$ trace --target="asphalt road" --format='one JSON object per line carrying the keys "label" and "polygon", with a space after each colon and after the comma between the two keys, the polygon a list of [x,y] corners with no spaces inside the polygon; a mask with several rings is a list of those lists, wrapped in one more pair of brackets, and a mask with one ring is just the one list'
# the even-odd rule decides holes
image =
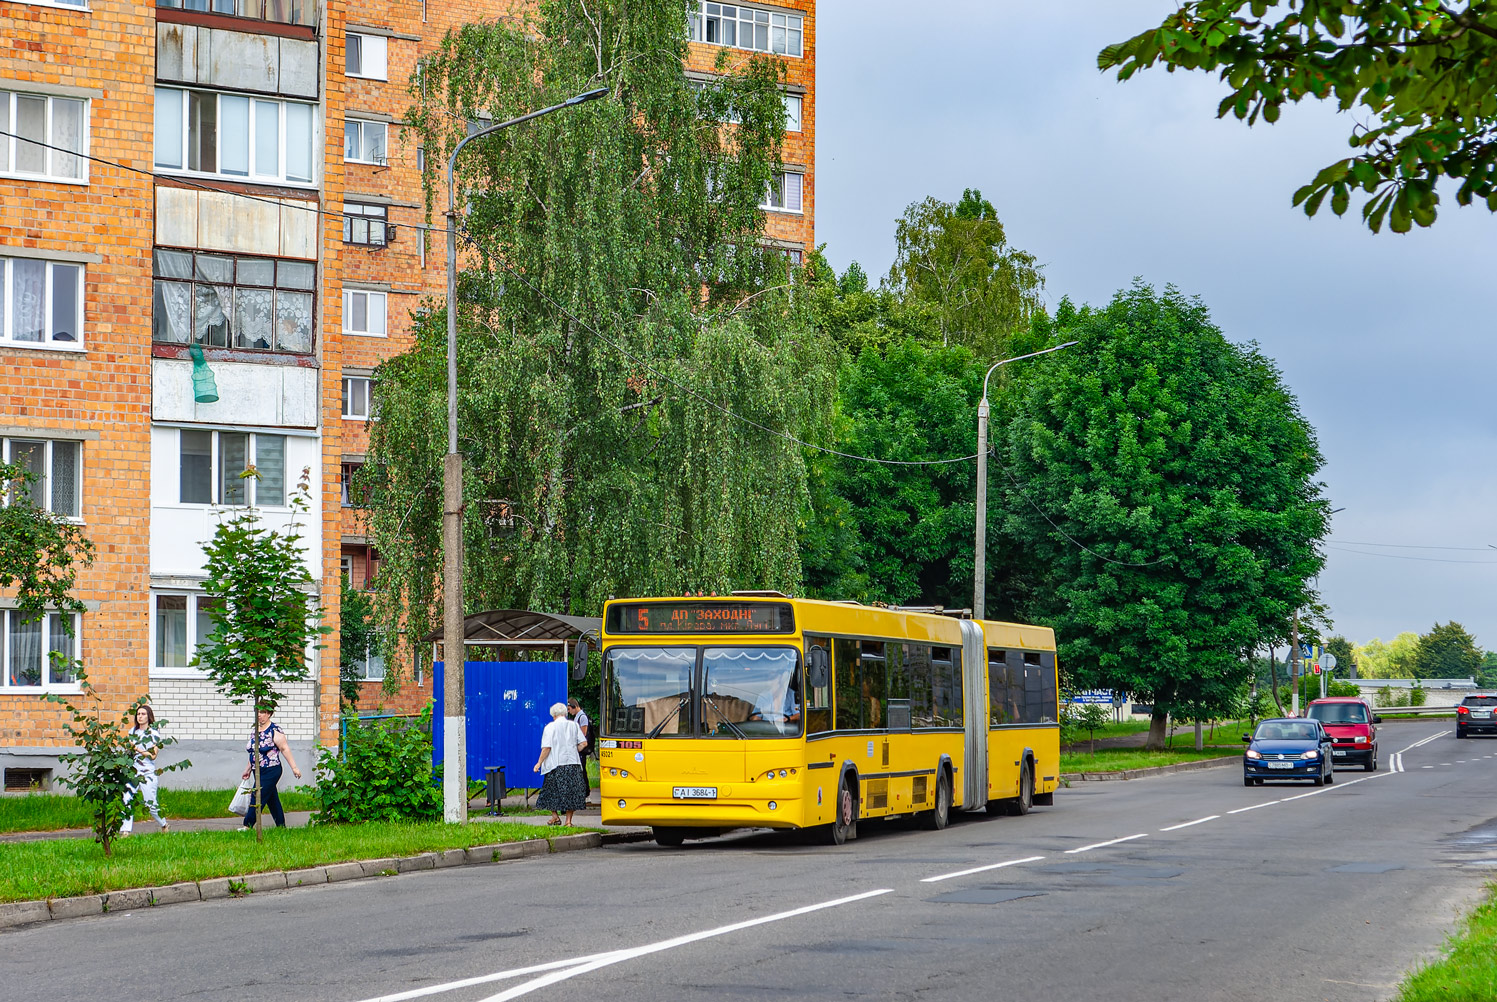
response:
{"label": "asphalt road", "polygon": [[[1455,918],[1497,870],[1497,739],[1456,740],[1448,722],[1412,721],[1383,727],[1383,772],[1341,771],[1334,786],[1242,786],[1239,769],[1223,768],[1130,782],[1079,784],[1024,818],[965,816],[943,832],[865,823],[857,840],[838,848],[797,844],[769,834],[743,834],[669,850],[643,843],[484,867],[445,870],[57,923],[0,934],[0,997],[20,999],[433,1000],[752,1000],[848,998],[986,1000],[1357,1000],[1386,998],[1408,966],[1434,953]],[[1387,769],[1400,748],[1402,772]]]}

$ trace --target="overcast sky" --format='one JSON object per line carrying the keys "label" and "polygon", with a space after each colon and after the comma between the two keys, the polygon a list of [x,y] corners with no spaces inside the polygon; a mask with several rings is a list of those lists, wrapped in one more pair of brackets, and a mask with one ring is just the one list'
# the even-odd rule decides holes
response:
{"label": "overcast sky", "polygon": [[930,195],[954,201],[971,185],[993,202],[1012,242],[1044,261],[1048,298],[1103,304],[1136,276],[1201,296],[1230,340],[1258,342],[1277,362],[1319,436],[1328,495],[1336,508],[1327,568],[1319,583],[1339,631],[1358,643],[1456,619],[1486,648],[1497,649],[1497,551],[1494,398],[1488,390],[1497,353],[1490,305],[1496,218],[1482,208],[1461,209],[1447,196],[1435,227],[1405,236],[1367,233],[1356,214],[1307,218],[1290,204],[1292,191],[1345,152],[1350,121],[1314,104],[1288,109],[1278,125],[1253,127],[1213,117],[1225,86],[1205,74],[1148,72],[1124,84],[1096,70],[1096,51],[1157,23],[1175,4],[1161,0],[1079,0],[1037,4],[1006,0],[951,0],[915,5],[877,0],[825,0],[818,9],[817,236],[838,270],[856,259],[876,281],[892,263],[894,221],[908,204]]}

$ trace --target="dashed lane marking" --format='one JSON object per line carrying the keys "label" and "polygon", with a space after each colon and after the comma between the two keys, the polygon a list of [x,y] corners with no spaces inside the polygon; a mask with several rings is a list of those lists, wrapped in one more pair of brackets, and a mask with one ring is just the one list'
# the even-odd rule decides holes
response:
{"label": "dashed lane marking", "polygon": [[986,865],[955,872],[926,878],[922,878],[922,882],[937,882],[987,871],[1046,859],[1042,854],[1033,856]]}
{"label": "dashed lane marking", "polygon": [[1075,854],[1109,846],[1141,838],[1147,837],[1148,833],[1142,833],[1114,839],[1085,846],[1066,850],[1066,854]]}
{"label": "dashed lane marking", "polygon": [[1212,815],[1206,817],[1160,829],[1161,832],[1170,832],[1200,824],[1217,819],[1222,815]]}

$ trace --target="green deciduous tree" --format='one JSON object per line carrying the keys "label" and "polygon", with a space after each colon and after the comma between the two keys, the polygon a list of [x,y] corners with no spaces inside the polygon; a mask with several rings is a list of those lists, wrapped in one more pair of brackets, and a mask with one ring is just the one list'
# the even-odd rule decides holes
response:
{"label": "green deciduous tree", "polygon": [[1337,216],[1347,211],[1353,192],[1364,192],[1363,219],[1376,232],[1386,220],[1396,233],[1435,222],[1441,179],[1453,179],[1461,206],[1480,199],[1497,212],[1497,10],[1490,2],[1442,2],[1438,0],[1378,0],[1350,3],[1339,0],[1195,0],[1179,4],[1159,26],[1101,50],[1099,68],[1116,68],[1120,80],[1155,65],[1217,73],[1230,90],[1219,105],[1218,115],[1275,123],[1285,105],[1309,98],[1333,102],[1339,110],[1356,112],[1349,141],[1355,155],[1327,166],[1294,194],[1294,203],[1313,216],[1328,197]]}
{"label": "green deciduous tree", "polygon": [[897,255],[887,283],[907,303],[923,303],[932,310],[939,327],[942,345],[965,345],[982,358],[996,359],[1006,352],[1011,333],[1027,327],[1031,317],[1043,310],[1042,290],[1044,283],[1041,266],[1032,254],[1011,246],[993,205],[977,189],[966,189],[958,203],[944,202],[932,197],[911,204],[896,224]]}
{"label": "green deciduous tree", "polygon": [[1445,624],[1435,624],[1430,631],[1420,637],[1414,657],[1415,677],[1421,679],[1449,679],[1475,677],[1480,673],[1483,656],[1472,635],[1459,623],[1452,621]]}
{"label": "green deciduous tree", "polygon": [[[212,538],[203,547],[206,558],[204,592],[218,600],[211,632],[193,660],[231,703],[250,706],[250,747],[258,747],[258,710],[264,706],[273,710],[284,696],[284,686],[308,678],[308,651],[317,636],[326,632],[315,598],[315,582],[307,566],[300,520],[309,508],[311,470],[304,470],[289,502],[295,514],[283,532],[264,525],[259,509],[251,507],[224,510]],[[251,755],[256,803],[261,803],[259,754]],[[263,841],[263,810],[256,811],[256,838]],[[252,468],[244,476],[259,476]]]}
{"label": "green deciduous tree", "polygon": [[1007,428],[996,437],[995,492],[1006,509],[1003,533],[1024,553],[1033,582],[1023,609],[1057,630],[1061,660],[1079,686],[1124,689],[1155,704],[1150,745],[1163,746],[1165,713],[1207,719],[1234,703],[1250,670],[1245,656],[1314,597],[1307,583],[1323,565],[1315,544],[1326,532],[1327,504],[1314,477],[1322,462],[1314,435],[1272,363],[1253,347],[1230,344],[1212,323],[1205,306],[1171,289],[1162,294],[1138,283],[1101,309],[1059,307],[1050,337],[1081,343],[1027,368],[1012,367],[1013,389],[1001,400]]}
{"label": "green deciduous tree", "polygon": [[1411,631],[1402,631],[1389,644],[1375,638],[1367,644],[1356,647],[1355,656],[1359,666],[1359,675],[1366,678],[1414,678],[1419,641],[1419,635]]}
{"label": "green deciduous tree", "polygon": [[[559,0],[542,4],[533,25],[466,25],[422,63],[409,120],[428,155],[428,189],[470,120],[501,120],[603,84],[610,97],[507,130],[464,149],[459,181],[466,246],[459,321],[460,447],[465,457],[465,600],[469,607],[514,607],[595,614],[608,594],[797,587],[802,574],[795,533],[808,499],[802,448],[785,437],[825,439],[834,401],[835,349],[821,334],[793,327],[787,260],[764,243],[761,201],[779,161],[784,115],[776,61],[724,50],[713,85],[701,86],[685,76],[686,22],[678,1]],[[373,431],[371,528],[384,561],[375,607],[383,636],[423,635],[438,618],[441,545],[441,458],[445,450],[445,315],[435,310],[416,317],[416,348],[380,369],[381,420]]]}
{"label": "green deciduous tree", "polygon": [[372,603],[365,592],[352,586],[350,578],[345,574],[341,576],[339,626],[340,677],[340,696],[345,708],[356,709],[361,687],[360,667],[369,655],[377,652],[377,635],[375,630]]}

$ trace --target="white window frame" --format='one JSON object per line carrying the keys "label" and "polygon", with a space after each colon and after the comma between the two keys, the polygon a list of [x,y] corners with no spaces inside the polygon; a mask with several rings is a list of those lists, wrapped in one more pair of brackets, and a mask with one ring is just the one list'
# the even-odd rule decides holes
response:
{"label": "white window frame", "polygon": [[[346,420],[366,421],[371,420],[373,408],[373,378],[362,376],[342,376],[342,418]],[[358,405],[362,401],[362,408]]]}
{"label": "white window frame", "polygon": [[[787,93],[783,94],[786,117],[786,132],[793,132],[797,133],[802,132],[803,98],[800,94]],[[795,109],[792,114],[792,104]]]}
{"label": "white window frame", "polygon": [[[358,289],[345,289],[343,293],[342,328],[345,335],[368,337],[388,337],[388,294],[384,292]],[[366,329],[357,329],[351,326],[353,322],[353,304],[355,297],[366,297]],[[377,314],[379,318],[379,329],[375,330],[372,321]],[[377,301],[379,310],[374,309]]]}
{"label": "white window frame", "polygon": [[[374,248],[385,248],[389,242],[389,206],[383,203],[354,200],[345,200],[343,210],[343,221],[344,229],[343,242],[353,245]],[[354,223],[361,220],[367,223],[368,240],[359,240],[355,238]],[[378,239],[373,238],[377,232]],[[373,213],[367,210],[378,210]]]}
{"label": "white window frame", "polygon": [[[47,165],[42,173],[19,171],[16,166],[18,146],[29,141],[8,135],[0,136],[0,176],[84,186],[89,184],[89,160],[91,125],[91,99],[78,98],[31,92],[21,89],[12,90],[7,87],[0,87],[0,101],[6,105],[0,119],[0,129],[9,133],[18,133],[17,103],[21,97],[46,101],[44,142],[55,146],[57,138],[53,133],[54,109],[57,102],[70,102],[81,106],[81,124],[80,149],[75,152],[42,147]],[[77,177],[57,174],[54,169],[54,161],[61,156],[76,157],[81,175]],[[79,9],[69,6],[65,9]]]}
{"label": "white window frame", "polygon": [[[236,179],[246,183],[267,183],[310,188],[318,187],[322,151],[319,146],[318,106],[307,102],[291,101],[264,95],[213,91],[197,88],[159,87],[155,89],[158,101],[164,95],[179,95],[180,135],[176,150],[180,166],[153,161],[156,172],[177,175]],[[215,139],[213,172],[188,169],[191,128],[189,93],[211,94],[215,99]],[[248,153],[247,174],[231,173],[223,170],[223,128],[222,101],[225,97],[245,99],[249,104],[247,142]],[[306,179],[287,176],[289,116],[286,109],[291,106],[308,109],[310,126],[307,160],[311,177]],[[262,103],[278,105],[277,163],[273,172],[267,172],[257,161],[256,127]]]}
{"label": "white window frame", "polygon": [[[194,666],[190,663],[199,653],[199,649],[204,639],[198,635],[198,620],[200,612],[200,603],[213,601],[212,597],[203,592],[171,589],[158,591],[153,590],[150,595],[150,617],[149,632],[150,674],[158,676],[176,674],[188,677],[199,677],[202,672],[201,666]],[[187,598],[184,664],[168,666],[160,663],[164,654],[159,641],[159,600],[163,597],[182,597]]]}
{"label": "white window frame", "polygon": [[[16,443],[44,445],[44,465],[46,472],[40,485],[45,496],[41,507],[72,523],[82,524],[84,471],[83,445],[82,441],[49,439],[38,436],[34,438],[22,435],[4,437],[0,442],[0,458],[9,463],[13,462],[13,447]],[[54,453],[57,444],[73,445],[77,450],[77,460],[75,467],[74,495],[77,500],[78,514],[56,513],[54,495],[56,472]],[[0,504],[11,504],[10,491],[6,490],[0,497]]]}
{"label": "white window frame", "polygon": [[[349,117],[345,119],[344,154],[344,163],[355,163],[388,166],[389,123]],[[383,154],[379,159],[369,158],[365,152],[368,148],[366,137],[368,130],[377,128],[383,135],[380,145]],[[358,156],[350,156],[349,151],[349,129],[355,129],[359,132]]]}
{"label": "white window frame", "polygon": [[[782,170],[776,173],[776,179],[760,204],[760,208],[767,211],[799,215],[804,214],[804,185],[805,173],[798,171]],[[775,205],[775,193],[780,191],[780,201],[789,203],[784,194],[789,187],[788,179],[792,177],[796,177],[794,207],[787,204]]]}
{"label": "white window frame", "polygon": [[346,576],[350,582],[350,586],[352,586],[353,558],[351,555],[342,555],[339,559],[340,578]]}
{"label": "white window frame", "polygon": [[40,622],[40,640],[42,656],[42,681],[37,685],[11,685],[11,659],[13,653],[10,641],[10,632],[13,618],[18,619],[24,615],[21,609],[0,609],[0,692],[12,694],[58,692],[80,692],[82,687],[76,678],[64,681],[53,681],[50,655],[54,628],[53,617],[70,616],[74,625],[71,656],[75,660],[81,660],[82,623],[80,614],[60,612],[50,608],[42,614]]}
{"label": "white window frame", "polygon": [[[260,485],[257,478],[252,477],[244,479],[245,499],[242,504],[226,505],[222,497],[222,434],[247,434],[246,455],[248,464],[258,466],[258,441],[262,433],[212,430],[208,429],[179,429],[176,438],[176,454],[177,490],[172,505],[196,509],[216,506],[235,507],[256,507],[266,511],[278,512],[290,510],[289,500],[292,493],[292,482],[287,475],[292,465],[287,461],[287,452],[294,438],[288,435],[263,433],[267,437],[283,438],[282,469],[283,501],[278,505],[259,504],[258,494]],[[210,470],[210,492],[212,500],[206,502],[182,500],[182,431],[200,431],[212,435]]]}
{"label": "white window frame", "polygon": [[366,651],[365,655],[354,663],[360,681],[371,682],[379,682],[385,679],[387,672],[385,661],[379,653],[379,642],[377,637],[370,637],[370,649]]}
{"label": "white window frame", "polygon": [[67,2],[67,0],[13,0],[13,2],[21,3],[31,6],[46,7],[87,13],[91,10],[87,0],[77,0],[77,2]]}
{"label": "white window frame", "polygon": [[[688,0],[689,39],[698,43],[750,50],[796,58],[803,57],[805,48],[804,16],[799,13],[741,3],[724,3],[719,0]],[[734,23],[734,40],[730,43],[706,39],[708,17],[720,21],[725,17]],[[764,46],[757,45],[757,37],[744,45],[742,41],[744,24],[755,29],[762,24],[766,29]],[[776,47],[775,29],[780,31],[781,45]],[[731,16],[723,12],[725,8],[732,11]],[[790,45],[792,38],[795,42],[793,52]],[[745,13],[751,14],[750,19],[743,18]]]}
{"label": "white window frame", "polygon": [[[0,347],[57,351],[81,352],[86,350],[84,337],[87,272],[83,263],[45,260],[44,298],[44,341],[18,341],[14,339],[14,290],[13,275],[16,262],[37,263],[37,258],[12,258],[0,256]],[[77,269],[77,315],[68,327],[75,338],[71,341],[55,340],[61,322],[54,314],[54,274],[57,267]]]}
{"label": "white window frame", "polygon": [[[369,79],[383,81],[388,80],[388,39],[381,35],[350,31],[346,33],[345,60],[345,75],[352,78]],[[358,70],[351,68],[357,58]]]}

